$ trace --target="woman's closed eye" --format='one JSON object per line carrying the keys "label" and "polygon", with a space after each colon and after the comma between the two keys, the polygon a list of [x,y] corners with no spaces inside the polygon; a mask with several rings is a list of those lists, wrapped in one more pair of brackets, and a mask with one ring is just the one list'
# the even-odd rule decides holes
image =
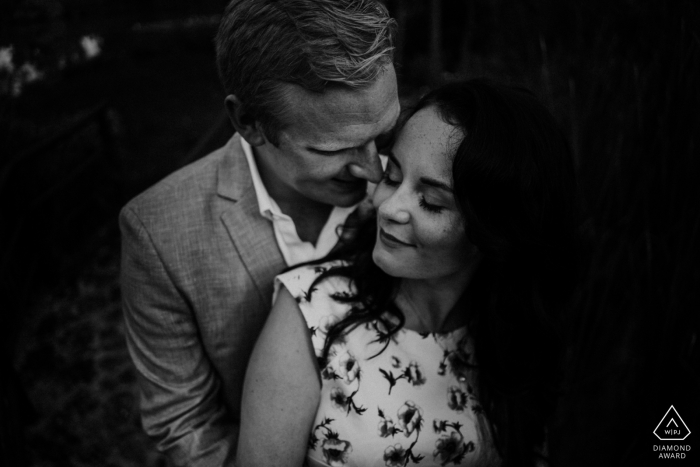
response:
{"label": "woman's closed eye", "polygon": [[427,202],[424,196],[422,194],[419,199],[419,203],[420,207],[427,211],[431,213],[439,213],[443,211],[444,207]]}
{"label": "woman's closed eye", "polygon": [[[382,183],[390,187],[398,187],[402,182],[400,171],[389,161],[385,170],[382,176]],[[424,194],[419,194],[419,206],[424,210],[431,213],[439,213],[443,211],[445,207],[441,205],[436,204],[427,201]]]}

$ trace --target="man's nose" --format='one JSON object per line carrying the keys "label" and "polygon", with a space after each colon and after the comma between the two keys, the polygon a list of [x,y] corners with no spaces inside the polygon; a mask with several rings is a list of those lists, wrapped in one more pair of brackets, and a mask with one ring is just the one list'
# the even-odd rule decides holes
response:
{"label": "man's nose", "polygon": [[350,165],[349,168],[350,173],[355,177],[363,179],[376,184],[381,180],[383,170],[375,142],[371,142],[364,147],[358,150],[356,158]]}

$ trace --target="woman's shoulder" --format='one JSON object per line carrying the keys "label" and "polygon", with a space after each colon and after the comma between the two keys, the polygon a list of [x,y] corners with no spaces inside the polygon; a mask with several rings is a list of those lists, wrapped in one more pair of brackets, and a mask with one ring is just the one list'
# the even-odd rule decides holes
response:
{"label": "woman's shoulder", "polygon": [[327,329],[346,315],[350,308],[350,304],[345,299],[350,297],[354,292],[350,279],[342,273],[342,268],[348,265],[342,261],[332,261],[324,263],[300,266],[277,276],[275,280],[275,299],[282,286],[286,288],[295,300],[302,314],[311,333],[315,351],[318,355],[322,348]]}

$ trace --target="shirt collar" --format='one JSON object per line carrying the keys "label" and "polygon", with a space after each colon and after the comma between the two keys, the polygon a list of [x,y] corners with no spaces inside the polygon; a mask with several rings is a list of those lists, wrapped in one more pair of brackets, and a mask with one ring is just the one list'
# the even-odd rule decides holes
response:
{"label": "shirt collar", "polygon": [[282,214],[276,202],[270,197],[268,192],[262,181],[253,153],[251,145],[241,136],[241,145],[250,169],[252,179],[255,192],[259,207],[260,214],[264,217],[268,218],[275,214],[280,215]]}

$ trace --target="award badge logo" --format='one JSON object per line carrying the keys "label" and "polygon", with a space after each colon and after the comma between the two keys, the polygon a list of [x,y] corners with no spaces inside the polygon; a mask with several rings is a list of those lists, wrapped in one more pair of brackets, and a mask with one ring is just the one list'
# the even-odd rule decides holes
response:
{"label": "award badge logo", "polygon": [[654,430],[654,433],[660,441],[680,441],[685,440],[690,433],[689,429],[672,404],[667,412]]}
{"label": "award badge logo", "polygon": [[652,433],[661,441],[674,441],[677,443],[666,443],[653,446],[653,451],[658,453],[658,459],[686,459],[687,452],[691,450],[690,444],[681,444],[676,442],[683,441],[688,437],[691,432],[673,405],[672,404]]}

